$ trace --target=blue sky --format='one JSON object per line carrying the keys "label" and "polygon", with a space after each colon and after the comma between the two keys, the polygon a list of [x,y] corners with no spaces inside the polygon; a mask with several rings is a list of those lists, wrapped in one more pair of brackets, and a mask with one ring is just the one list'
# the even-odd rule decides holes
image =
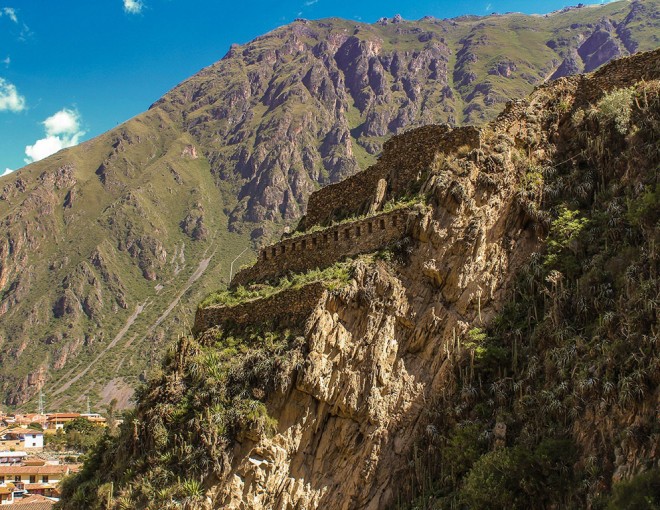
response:
{"label": "blue sky", "polygon": [[202,68],[220,59],[232,43],[244,43],[298,17],[308,18],[341,17],[372,23],[382,16],[391,17],[398,13],[406,19],[418,19],[426,15],[442,18],[468,14],[515,11],[534,13],[549,12],[570,4],[564,1],[542,1],[496,0],[461,2],[442,0],[395,1],[387,0],[254,0],[248,1],[170,0],[0,0],[0,175],[7,169],[15,170],[30,161],[40,159],[62,147],[70,146],[102,133],[143,111],[167,91]]}

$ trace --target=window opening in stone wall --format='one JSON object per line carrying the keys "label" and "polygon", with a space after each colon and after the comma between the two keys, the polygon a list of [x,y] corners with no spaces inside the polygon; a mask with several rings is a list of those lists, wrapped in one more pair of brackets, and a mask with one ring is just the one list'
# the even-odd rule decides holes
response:
{"label": "window opening in stone wall", "polygon": [[372,222],[369,222],[368,225],[368,233],[372,233],[373,231],[373,226]]}
{"label": "window opening in stone wall", "polygon": [[316,247],[317,245],[317,238],[312,238],[312,243],[313,247]]}
{"label": "window opening in stone wall", "polygon": [[293,242],[292,245],[292,250],[290,251],[296,251],[296,247],[297,243],[295,242]]}
{"label": "window opening in stone wall", "polygon": [[356,228],[356,237],[360,237],[361,235],[361,228],[362,227],[358,226]]}
{"label": "window opening in stone wall", "polygon": [[326,243],[328,242],[328,234],[323,234],[323,242]]}
{"label": "window opening in stone wall", "polygon": [[277,253],[276,254],[276,249],[274,246],[272,249],[272,256],[275,257],[276,257]]}
{"label": "window opening in stone wall", "polygon": [[344,237],[347,239],[351,238],[350,237],[350,229],[345,229],[344,233]]}
{"label": "window opening in stone wall", "polygon": [[306,249],[306,240],[302,240],[301,243],[301,249],[304,250]]}
{"label": "window opening in stone wall", "polygon": [[286,248],[283,244],[281,247],[281,252],[283,255],[286,251]]}
{"label": "window opening in stone wall", "polygon": [[337,241],[339,240],[339,233],[340,232],[336,231],[334,233],[334,240]]}
{"label": "window opening in stone wall", "polygon": [[385,221],[384,219],[380,219],[379,221],[380,225],[380,229],[383,230],[385,229]]}

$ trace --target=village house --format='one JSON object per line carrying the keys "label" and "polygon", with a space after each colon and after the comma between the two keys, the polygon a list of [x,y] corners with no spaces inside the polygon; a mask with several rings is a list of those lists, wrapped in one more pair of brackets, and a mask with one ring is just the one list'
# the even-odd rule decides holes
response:
{"label": "village house", "polygon": [[19,438],[6,435],[7,429],[0,431],[0,449],[4,451],[24,450],[24,445]]}
{"label": "village house", "polygon": [[51,499],[38,495],[31,495],[21,498],[15,500],[15,504],[16,510],[52,510],[55,504],[55,500]]}
{"label": "village house", "polygon": [[81,417],[81,413],[53,413],[47,415],[46,429],[55,430],[63,429],[66,424],[76,419],[77,418]]}
{"label": "village house", "polygon": [[97,413],[84,413],[80,416],[86,419],[93,424],[99,426],[103,427],[107,426],[107,419],[99,414]]}
{"label": "village house", "polygon": [[53,413],[45,414],[30,413],[26,414],[0,415],[0,427],[9,427],[34,428],[37,424],[44,430],[53,432],[64,428],[66,424],[78,418],[83,418],[98,426],[107,426],[107,419],[98,413]]}
{"label": "village house", "polygon": [[4,484],[0,484],[0,505],[8,505],[13,504],[15,499],[14,494],[15,486],[11,483],[6,483]]}
{"label": "village house", "polygon": [[22,414],[6,415],[0,416],[0,422],[7,426],[15,426],[28,427],[37,424],[44,428],[45,428],[47,421],[47,414],[29,413],[26,414]]}
{"label": "village house", "polygon": [[15,490],[25,490],[30,494],[36,494],[48,497],[59,497],[59,493],[58,486],[63,477],[71,473],[77,466],[57,464],[46,464],[44,460],[32,463],[38,465],[8,466],[0,466],[0,487],[7,487],[11,484]]}
{"label": "village house", "polygon": [[43,450],[44,444],[44,435],[43,431],[34,429],[15,428],[11,428],[0,432],[0,449],[5,450],[19,449],[22,450]]}

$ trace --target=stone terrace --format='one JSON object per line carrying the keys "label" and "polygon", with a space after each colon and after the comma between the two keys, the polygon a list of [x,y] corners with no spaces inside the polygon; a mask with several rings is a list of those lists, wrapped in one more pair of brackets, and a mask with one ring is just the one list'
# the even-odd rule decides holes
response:
{"label": "stone terrace", "polygon": [[[307,215],[299,222],[298,231],[302,232],[324,226],[328,228],[286,239],[262,249],[257,264],[238,273],[232,282],[232,286],[261,282],[291,272],[302,272],[310,269],[326,267],[345,257],[376,251],[405,236],[413,208],[399,209],[387,213],[377,214],[388,200],[400,198],[414,190],[415,186],[434,165],[439,154],[452,154],[481,147],[481,131],[473,127],[453,128],[431,125],[409,131],[386,142],[378,163],[358,174],[341,182],[324,188],[312,194],[309,201]],[[197,310],[194,331],[198,333],[210,327],[227,322],[241,324],[271,322],[290,323],[304,319],[315,307],[325,291],[322,282],[317,282],[298,289],[289,289],[269,297],[247,302],[234,306],[212,306]],[[567,83],[571,80],[588,80],[588,87],[583,87],[581,102],[591,102],[602,96],[606,90],[630,85],[630,75],[655,80],[660,74],[659,49],[616,61],[588,77],[563,78]],[[498,118],[498,123],[515,114],[516,109],[522,107],[520,102],[511,102]],[[328,227],[335,221],[370,213],[369,217]],[[538,87],[553,87],[558,81]]]}
{"label": "stone terrace", "polygon": [[231,282],[232,287],[249,283],[261,282],[291,273],[299,273],[312,269],[330,266],[343,258],[375,251],[401,238],[405,235],[409,215],[414,212],[412,208],[404,208],[346,223],[340,224],[318,231],[284,240],[261,249],[258,260],[254,265],[239,272]]}
{"label": "stone terrace", "polygon": [[[231,287],[269,281],[290,273],[301,273],[312,269],[327,267],[344,258],[376,251],[403,238],[406,234],[411,216],[415,214],[415,207],[409,207],[378,213],[387,201],[399,199],[416,190],[416,186],[432,168],[439,153],[450,154],[460,150],[470,150],[481,146],[481,131],[472,127],[452,129],[447,126],[432,125],[412,130],[385,142],[383,154],[376,165],[340,183],[323,188],[310,196],[307,215],[300,222],[297,232],[305,232],[261,249],[257,262],[253,266],[240,271],[231,282]],[[233,306],[213,306],[197,310],[194,332],[198,333],[210,327],[227,322],[242,324],[266,322],[297,321],[309,314],[322,295],[323,284],[317,283],[298,289],[290,289],[266,298],[258,299]],[[352,217],[357,219],[332,225],[333,222]],[[365,214],[369,216],[360,219],[356,217]]]}
{"label": "stone terrace", "polygon": [[304,231],[316,226],[325,226],[350,216],[378,212],[386,201],[399,198],[410,192],[412,187],[431,169],[439,153],[451,154],[462,148],[472,149],[480,147],[481,131],[471,126],[452,129],[445,125],[429,125],[412,130],[392,138],[384,144],[383,153],[376,164],[361,172],[336,184],[327,186],[313,193],[309,199],[306,216],[301,219],[297,231]]}
{"label": "stone terrace", "polygon": [[197,334],[212,327],[225,323],[233,323],[238,325],[255,324],[274,324],[278,326],[293,325],[303,320],[311,313],[318,303],[325,290],[322,282],[315,282],[297,289],[287,289],[269,297],[245,302],[234,306],[214,305],[198,309],[196,313],[193,333]]}

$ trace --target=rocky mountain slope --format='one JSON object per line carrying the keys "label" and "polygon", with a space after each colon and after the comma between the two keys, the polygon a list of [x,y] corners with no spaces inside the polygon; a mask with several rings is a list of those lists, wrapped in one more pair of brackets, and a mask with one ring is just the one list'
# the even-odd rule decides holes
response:
{"label": "rocky mountain slope", "polygon": [[[660,458],[657,416],[660,381],[658,331],[658,252],[660,209],[657,186],[660,161],[660,50],[613,62],[591,76],[564,78],[537,89],[529,98],[513,102],[474,139],[471,128],[414,130],[386,145],[381,163],[364,172],[386,176],[390,206],[406,205],[406,235],[381,250],[302,275],[268,279],[268,248],[255,266],[264,268],[256,283],[216,295],[203,306],[220,303],[215,326],[198,321],[196,338],[183,338],[168,352],[161,372],[140,390],[138,405],[118,435],[107,437],[77,477],[68,481],[63,502],[66,508],[327,509],[438,508],[504,509],[521,508],[652,508],[659,503]],[[339,228],[347,237],[366,238],[384,214],[365,215],[357,208],[333,227],[311,226],[305,235],[291,238],[280,256],[297,249],[301,259]],[[326,290],[310,303],[306,320],[276,320],[269,299],[285,291],[291,302],[313,282],[323,282]],[[396,186],[397,177],[411,172],[419,177]],[[230,312],[239,305],[253,309],[242,316]],[[462,146],[442,141],[468,139]]]}
{"label": "rocky mountain slope", "polygon": [[430,122],[457,125],[491,119],[508,99],[524,96],[546,79],[595,68],[614,57],[658,47],[659,0],[642,0],[567,10],[545,16],[504,15],[443,20],[428,18],[413,22],[393,18],[370,25],[340,20],[298,21],[242,46],[234,46],[220,62],[201,71],[156,102],[150,110],[100,137],[41,161],[0,180],[0,345],[0,382],[5,404],[22,405],[44,390],[48,407],[77,407],[87,394],[94,403],[120,396],[125,404],[142,373],[157,360],[171,337],[187,333],[189,316],[203,296],[227,282],[230,262],[251,242],[271,239],[303,214],[308,195],[320,186],[337,181],[374,162],[387,136]]}

